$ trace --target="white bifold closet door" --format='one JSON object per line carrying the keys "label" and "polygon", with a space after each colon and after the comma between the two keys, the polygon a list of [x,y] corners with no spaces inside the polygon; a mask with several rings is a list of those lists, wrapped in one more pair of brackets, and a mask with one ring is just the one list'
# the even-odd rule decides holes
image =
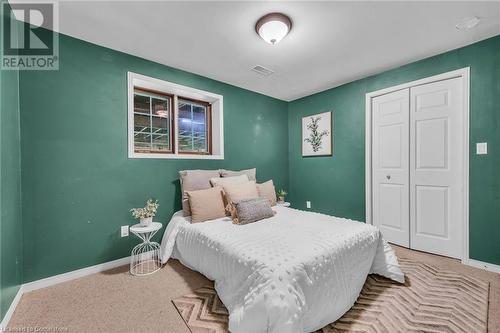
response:
{"label": "white bifold closet door", "polygon": [[458,258],[462,257],[463,237],[463,171],[464,137],[463,86],[461,78],[455,78],[410,88],[410,226],[410,240],[411,248]]}
{"label": "white bifold closet door", "polygon": [[377,97],[372,100],[372,190],[373,224],[380,228],[386,240],[402,246],[409,247],[409,202],[409,89],[405,89]]}
{"label": "white bifold closet door", "polygon": [[388,241],[410,248],[458,258],[462,257],[463,237],[463,180],[464,136],[463,87],[461,78],[455,78],[417,86],[373,98],[372,110],[373,114],[372,127],[372,176],[373,221],[381,230]]}

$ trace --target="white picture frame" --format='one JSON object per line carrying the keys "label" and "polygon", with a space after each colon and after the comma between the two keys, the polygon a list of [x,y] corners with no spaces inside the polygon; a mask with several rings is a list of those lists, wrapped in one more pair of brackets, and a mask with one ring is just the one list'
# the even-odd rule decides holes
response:
{"label": "white picture frame", "polygon": [[333,150],[332,111],[315,114],[302,117],[302,157],[325,156],[333,156]]}

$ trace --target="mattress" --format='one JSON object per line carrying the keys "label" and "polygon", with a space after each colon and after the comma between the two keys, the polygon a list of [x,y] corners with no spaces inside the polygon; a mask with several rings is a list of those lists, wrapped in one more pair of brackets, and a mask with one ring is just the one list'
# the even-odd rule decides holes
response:
{"label": "mattress", "polygon": [[368,274],[375,273],[402,283],[404,278],[395,255],[389,244],[384,241],[378,228],[364,223],[317,213],[276,206],[274,217],[245,225],[234,225],[228,217],[191,225],[189,217],[182,216],[182,211],[174,214],[163,236],[161,247],[163,264],[171,257],[178,259],[181,263],[215,281],[215,288],[221,300],[229,310],[229,331],[234,332],[311,332],[335,321],[351,308],[360,292]]}

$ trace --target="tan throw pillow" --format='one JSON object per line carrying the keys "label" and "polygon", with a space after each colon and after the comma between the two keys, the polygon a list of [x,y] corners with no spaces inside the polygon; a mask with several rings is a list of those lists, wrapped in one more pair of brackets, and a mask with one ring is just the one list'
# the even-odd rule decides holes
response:
{"label": "tan throw pillow", "polygon": [[233,224],[239,224],[239,220],[238,218],[237,211],[236,207],[234,203],[228,203],[225,208],[226,212],[226,215],[231,216],[231,218],[233,222]]}
{"label": "tan throw pillow", "polygon": [[259,196],[256,185],[255,181],[249,181],[245,183],[236,183],[226,184],[224,187],[224,191],[228,202],[237,202],[242,200],[258,198]]}
{"label": "tan throw pillow", "polygon": [[220,170],[220,176],[224,178],[238,176],[244,174],[246,174],[247,175],[249,180],[256,180],[256,168],[251,168],[253,169],[248,169],[239,171],[223,170],[225,169]]}
{"label": "tan throw pillow", "polygon": [[220,177],[220,170],[185,170],[179,171],[180,179],[181,190],[182,200],[182,206],[185,217],[191,215],[191,212],[188,197],[185,191],[192,191],[197,190],[208,189],[212,187],[210,181],[211,178],[215,178]]}
{"label": "tan throw pillow", "polygon": [[231,177],[223,178],[214,178],[210,179],[212,186],[220,186],[224,187],[227,183],[228,184],[244,183],[249,181],[248,177],[245,173],[243,175]]}
{"label": "tan throw pillow", "polygon": [[261,184],[257,184],[257,186],[258,192],[260,197],[264,197],[270,200],[271,206],[275,206],[277,201],[275,188],[272,180],[270,180],[266,182]]}
{"label": "tan throw pillow", "polygon": [[187,193],[191,210],[191,223],[197,223],[215,219],[225,217],[225,209],[223,201],[223,197],[224,193],[222,187],[213,187],[215,188],[193,191],[187,191]]}

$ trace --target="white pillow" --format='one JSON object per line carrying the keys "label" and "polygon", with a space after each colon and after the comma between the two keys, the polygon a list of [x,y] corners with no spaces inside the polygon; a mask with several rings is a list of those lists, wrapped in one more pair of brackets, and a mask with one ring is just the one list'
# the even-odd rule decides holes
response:
{"label": "white pillow", "polygon": [[230,184],[239,184],[248,182],[249,180],[248,176],[245,174],[237,176],[224,178],[212,178],[211,177],[210,182],[215,188],[215,186],[219,186],[223,187]]}

